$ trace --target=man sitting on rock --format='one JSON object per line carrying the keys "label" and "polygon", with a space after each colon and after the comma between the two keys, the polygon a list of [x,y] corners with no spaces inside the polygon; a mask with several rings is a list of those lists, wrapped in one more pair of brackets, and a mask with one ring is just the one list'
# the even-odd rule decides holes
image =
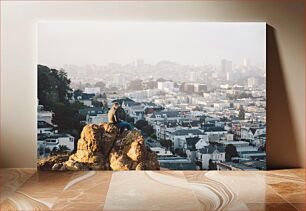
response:
{"label": "man sitting on rock", "polygon": [[108,113],[108,122],[115,125],[120,129],[120,133],[122,133],[125,129],[126,127],[128,130],[132,130],[132,126],[127,122],[125,121],[121,121],[119,118],[118,112],[117,111],[120,106],[118,102],[114,102],[114,103]]}

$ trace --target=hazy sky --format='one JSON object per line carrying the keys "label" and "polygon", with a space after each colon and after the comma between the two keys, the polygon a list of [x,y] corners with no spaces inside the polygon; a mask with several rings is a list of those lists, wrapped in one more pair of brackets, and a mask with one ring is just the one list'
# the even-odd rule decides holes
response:
{"label": "hazy sky", "polygon": [[145,63],[153,64],[162,60],[168,60],[177,62],[183,64],[214,64],[219,65],[222,58],[230,59],[237,64],[241,64],[244,57],[255,63],[265,63],[266,51],[266,44],[265,23],[224,23],[190,22],[144,22],[140,23],[134,22],[45,22],[38,24],[38,63],[53,66],[61,66],[65,64],[85,65],[90,64],[103,65],[112,62],[124,64],[130,63],[137,59],[144,59]]}

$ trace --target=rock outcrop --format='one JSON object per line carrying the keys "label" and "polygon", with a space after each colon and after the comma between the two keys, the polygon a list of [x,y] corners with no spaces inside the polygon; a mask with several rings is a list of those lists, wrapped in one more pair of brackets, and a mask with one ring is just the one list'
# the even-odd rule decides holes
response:
{"label": "rock outcrop", "polygon": [[114,146],[109,154],[109,158],[110,168],[113,170],[159,170],[159,165],[156,154],[149,149],[149,148],[145,146],[144,140],[142,135],[137,132],[131,132],[127,131],[123,133],[123,137],[115,142]]}
{"label": "rock outcrop", "polygon": [[67,170],[158,170],[160,169],[156,154],[153,152],[145,145],[143,136],[137,131],[125,131],[121,134],[119,134],[118,128],[113,125],[105,123],[98,124],[100,125],[92,124],[86,125],[83,130],[77,144],[77,151],[70,156],[62,157],[64,156],[58,157],[61,155],[51,157],[38,161],[38,169]]}
{"label": "rock outcrop", "polygon": [[65,154],[58,154],[60,155],[51,156],[38,160],[37,165],[38,169],[43,170],[52,170],[59,169],[63,166],[63,162],[64,163],[69,159],[69,155]]}

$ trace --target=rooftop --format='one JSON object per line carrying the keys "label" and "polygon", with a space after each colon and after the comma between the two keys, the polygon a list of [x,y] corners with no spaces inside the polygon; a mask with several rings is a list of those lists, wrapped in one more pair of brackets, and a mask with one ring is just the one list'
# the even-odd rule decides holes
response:
{"label": "rooftop", "polygon": [[53,128],[54,126],[46,122],[47,121],[38,120],[37,123],[37,127],[40,128]]}
{"label": "rooftop", "polygon": [[175,131],[171,134],[177,136],[183,136],[191,134],[194,135],[205,135],[205,132],[202,131],[198,129],[180,129]]}
{"label": "rooftop", "polygon": [[191,138],[186,138],[187,149],[192,150],[190,151],[195,151],[196,149],[195,144],[196,146],[196,143],[201,139],[198,137],[195,137]]}
{"label": "rooftop", "polygon": [[127,98],[122,98],[111,101],[113,102],[111,103],[118,102],[121,106],[124,100],[125,103],[130,102],[135,102],[135,101],[131,99],[126,97]]}
{"label": "rooftop", "polygon": [[217,165],[230,169],[233,167],[234,168],[236,168],[242,170],[259,170],[253,167],[247,166],[243,164],[231,162],[223,162],[225,163],[218,162]]}
{"label": "rooftop", "polygon": [[83,115],[90,114],[96,114],[94,115],[98,114],[102,114],[106,113],[106,110],[104,108],[100,107],[89,107],[91,108],[87,108],[79,109],[79,114]]}
{"label": "rooftop", "polygon": [[54,139],[62,137],[72,137],[72,136],[68,134],[64,134],[65,133],[61,134],[38,134],[38,141],[42,141],[46,139],[54,138]]}
{"label": "rooftop", "polygon": [[189,159],[180,157],[163,157],[158,159],[161,168],[166,168],[172,170],[196,170],[197,168],[196,164],[192,163]]}
{"label": "rooftop", "polygon": [[211,154],[217,150],[218,152],[223,153],[225,152],[225,147],[223,146],[214,146],[210,145],[210,146],[205,147],[199,150],[200,153],[203,154]]}

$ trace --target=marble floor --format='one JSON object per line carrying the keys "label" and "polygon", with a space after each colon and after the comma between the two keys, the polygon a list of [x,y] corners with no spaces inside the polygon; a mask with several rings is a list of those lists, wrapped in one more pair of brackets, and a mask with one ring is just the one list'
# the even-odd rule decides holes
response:
{"label": "marble floor", "polygon": [[266,171],[145,171],[138,172],[134,171],[119,172],[101,171],[58,172],[39,171],[35,169],[0,169],[1,189],[0,205],[2,210],[120,210],[245,210],[273,210],[277,211],[288,210],[305,210],[305,169],[293,169]]}

